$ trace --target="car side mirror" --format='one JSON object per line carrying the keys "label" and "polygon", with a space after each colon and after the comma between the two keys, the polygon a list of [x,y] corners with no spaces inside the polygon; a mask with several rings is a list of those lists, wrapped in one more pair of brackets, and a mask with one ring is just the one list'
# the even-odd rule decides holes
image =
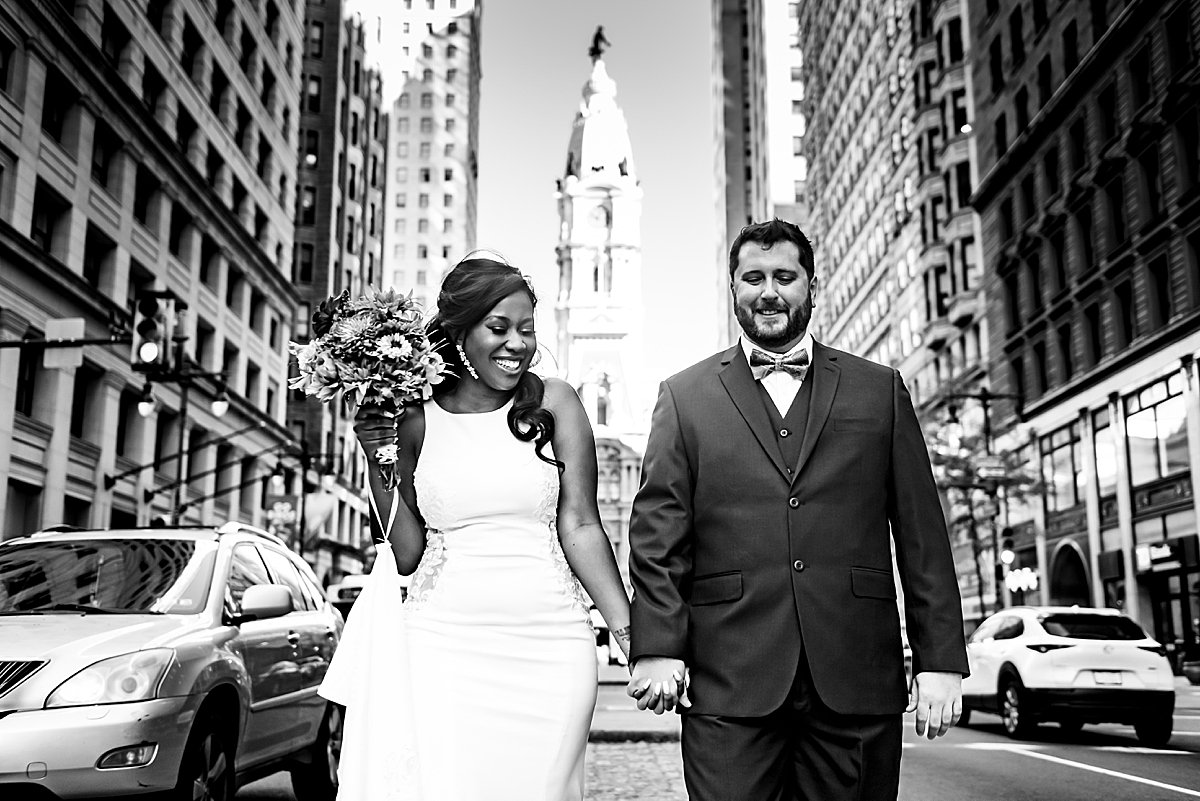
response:
{"label": "car side mirror", "polygon": [[266,585],[254,585],[247,588],[243,595],[240,614],[233,615],[234,625],[250,620],[258,620],[274,618],[286,615],[294,610],[291,591],[283,585],[268,584]]}

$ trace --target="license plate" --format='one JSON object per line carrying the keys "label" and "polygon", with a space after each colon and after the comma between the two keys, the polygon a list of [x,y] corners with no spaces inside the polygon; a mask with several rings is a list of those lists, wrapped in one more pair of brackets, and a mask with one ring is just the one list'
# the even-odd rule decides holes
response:
{"label": "license plate", "polygon": [[1096,683],[1102,685],[1118,685],[1122,684],[1122,674],[1118,671],[1094,671],[1094,678]]}

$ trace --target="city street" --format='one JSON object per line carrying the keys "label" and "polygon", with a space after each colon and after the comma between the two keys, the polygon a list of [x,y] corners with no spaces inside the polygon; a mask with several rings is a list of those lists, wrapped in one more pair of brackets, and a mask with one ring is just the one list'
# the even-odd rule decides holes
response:
{"label": "city street", "polygon": [[[907,718],[900,798],[904,801],[1025,801],[1036,798],[1070,801],[1200,798],[1200,688],[1180,685],[1173,740],[1167,749],[1156,750],[1139,747],[1131,727],[1108,725],[1085,727],[1081,733],[1068,735],[1053,723],[1040,727],[1036,741],[1013,741],[1004,735],[998,716],[976,714],[973,726],[953,730],[948,736],[932,743],[916,737]],[[588,801],[685,801],[677,741],[660,742],[594,742],[589,746],[587,787]],[[281,775],[249,785],[238,796],[239,801],[284,801],[293,798],[286,777]],[[619,703],[614,687],[604,687],[598,707]]]}

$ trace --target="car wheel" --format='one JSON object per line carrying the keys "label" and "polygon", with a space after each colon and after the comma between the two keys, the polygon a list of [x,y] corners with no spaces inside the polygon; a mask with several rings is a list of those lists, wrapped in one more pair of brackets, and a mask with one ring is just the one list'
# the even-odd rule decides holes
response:
{"label": "car wheel", "polygon": [[1135,723],[1135,732],[1138,740],[1142,745],[1155,748],[1165,747],[1171,738],[1173,729],[1173,717],[1169,714],[1157,714],[1148,716]]}
{"label": "car wheel", "polygon": [[1015,676],[1010,676],[1002,684],[1000,694],[1000,713],[1004,728],[1009,737],[1016,739],[1024,739],[1029,737],[1033,732],[1036,726],[1030,715],[1025,690],[1021,681]]}
{"label": "car wheel", "polygon": [[316,740],[310,749],[310,760],[291,769],[291,781],[296,801],[334,801],[338,788],[337,772],[340,760],[342,741],[343,712],[341,707],[332,703],[328,705]]}
{"label": "car wheel", "polygon": [[179,778],[172,801],[230,801],[234,795],[234,777],[232,749],[213,719],[206,716],[199,718],[190,735],[181,760]]}
{"label": "car wheel", "polygon": [[957,725],[961,727],[965,727],[970,725],[972,710],[964,706]]}

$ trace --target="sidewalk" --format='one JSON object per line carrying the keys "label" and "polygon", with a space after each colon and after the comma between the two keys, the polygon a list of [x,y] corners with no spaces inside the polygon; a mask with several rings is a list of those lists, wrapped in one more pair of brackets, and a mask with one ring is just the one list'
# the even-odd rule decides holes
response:
{"label": "sidewalk", "polygon": [[1191,685],[1185,677],[1175,676],[1176,702],[1175,709],[1178,711],[1183,710],[1200,711],[1200,685]]}

